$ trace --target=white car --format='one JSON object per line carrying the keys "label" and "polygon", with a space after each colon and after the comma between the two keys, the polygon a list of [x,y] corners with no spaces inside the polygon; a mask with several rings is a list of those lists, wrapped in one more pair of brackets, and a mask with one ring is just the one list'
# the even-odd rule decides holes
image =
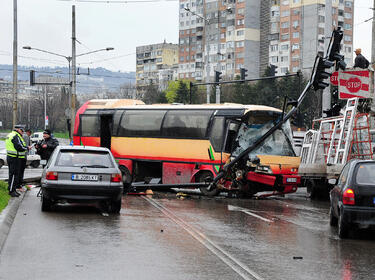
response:
{"label": "white car", "polygon": [[44,139],[43,136],[43,132],[36,132],[32,134],[30,138],[31,143],[35,143]]}
{"label": "white car", "polygon": [[[40,163],[41,160],[40,155],[37,154],[36,155],[34,150],[31,150],[29,154],[27,156],[27,160],[26,164],[27,166],[29,165],[34,168],[35,168],[39,167]],[[5,165],[7,165],[6,157],[6,150],[4,149],[2,150],[0,150],[0,168]]]}

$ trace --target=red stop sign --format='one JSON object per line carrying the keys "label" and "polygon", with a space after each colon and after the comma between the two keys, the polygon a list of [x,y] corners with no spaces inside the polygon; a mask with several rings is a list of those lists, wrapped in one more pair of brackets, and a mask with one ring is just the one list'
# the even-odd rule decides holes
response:
{"label": "red stop sign", "polygon": [[338,71],[334,71],[336,72],[333,72],[330,78],[331,84],[335,86],[338,86]]}
{"label": "red stop sign", "polygon": [[362,87],[362,83],[360,79],[356,77],[352,77],[347,81],[346,86],[349,91],[349,92],[354,93],[358,92]]}

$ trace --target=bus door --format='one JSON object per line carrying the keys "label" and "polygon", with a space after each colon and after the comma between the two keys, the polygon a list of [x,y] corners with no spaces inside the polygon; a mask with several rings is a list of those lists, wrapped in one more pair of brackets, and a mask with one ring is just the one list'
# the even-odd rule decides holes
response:
{"label": "bus door", "polygon": [[226,130],[223,148],[224,146],[223,152],[226,153],[232,153],[237,135],[240,124],[240,122],[236,120],[234,120],[228,119],[226,124]]}
{"label": "bus door", "polygon": [[111,114],[107,112],[101,112],[100,117],[100,146],[103,147],[110,149],[111,149],[112,125],[113,127],[113,114]]}

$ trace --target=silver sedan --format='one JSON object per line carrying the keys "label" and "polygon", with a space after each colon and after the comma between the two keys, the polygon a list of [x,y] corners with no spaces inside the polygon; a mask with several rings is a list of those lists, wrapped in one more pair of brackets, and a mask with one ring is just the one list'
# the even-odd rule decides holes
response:
{"label": "silver sedan", "polygon": [[113,156],[107,148],[83,146],[58,146],[55,150],[43,171],[41,180],[42,198],[41,211],[49,211],[54,204],[60,201],[73,202],[88,202],[97,201],[104,202],[111,213],[119,213],[121,208],[121,201],[123,190],[122,178],[121,173]]}

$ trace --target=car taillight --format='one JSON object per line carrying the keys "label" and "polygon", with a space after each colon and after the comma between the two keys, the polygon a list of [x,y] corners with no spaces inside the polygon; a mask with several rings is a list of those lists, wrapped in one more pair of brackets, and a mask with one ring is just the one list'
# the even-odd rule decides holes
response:
{"label": "car taillight", "polygon": [[58,180],[58,173],[56,172],[47,172],[46,175],[46,179],[49,180]]}
{"label": "car taillight", "polygon": [[121,174],[112,174],[111,177],[111,182],[120,182],[122,181],[122,177]]}
{"label": "car taillight", "polygon": [[346,189],[343,194],[343,204],[346,205],[355,205],[355,198],[354,191],[351,189]]}

